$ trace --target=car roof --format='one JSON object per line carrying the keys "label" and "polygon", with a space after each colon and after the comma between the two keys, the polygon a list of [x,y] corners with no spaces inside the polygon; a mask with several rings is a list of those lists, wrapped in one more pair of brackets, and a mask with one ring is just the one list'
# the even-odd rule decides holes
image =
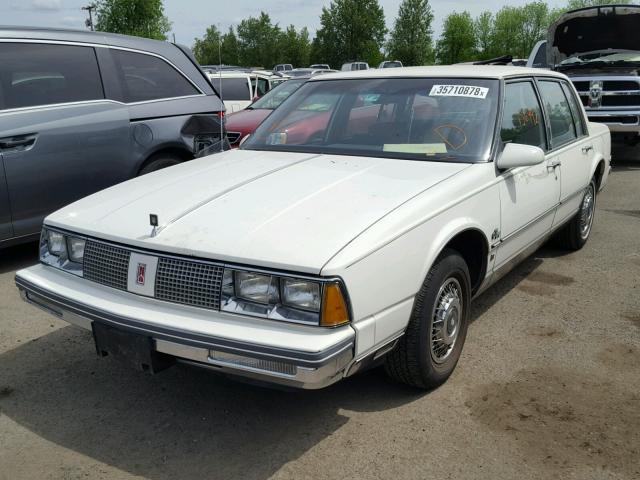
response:
{"label": "car roof", "polygon": [[513,66],[477,65],[451,65],[449,66],[434,66],[408,67],[389,69],[375,69],[356,71],[345,71],[338,73],[331,73],[314,77],[309,81],[323,81],[335,79],[362,78],[377,78],[394,77],[398,78],[409,77],[450,77],[500,79],[515,76],[526,76],[541,75],[552,76],[560,78],[566,78],[564,74],[545,70]]}
{"label": "car roof", "polygon": [[0,26],[0,38],[7,39],[25,39],[42,40],[63,41],[83,43],[103,45],[110,45],[142,50],[165,55],[168,48],[175,49],[174,45],[166,41],[155,40],[139,37],[112,33],[70,29],[48,28],[20,26]]}

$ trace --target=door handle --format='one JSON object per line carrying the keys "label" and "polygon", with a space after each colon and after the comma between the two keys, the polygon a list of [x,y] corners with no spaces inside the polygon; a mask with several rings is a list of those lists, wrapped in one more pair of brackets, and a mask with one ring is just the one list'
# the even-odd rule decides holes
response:
{"label": "door handle", "polygon": [[548,163],[547,166],[548,169],[552,168],[554,169],[562,165],[560,160],[553,160]]}
{"label": "door handle", "polygon": [[27,150],[35,144],[36,138],[36,134],[32,134],[28,135],[11,137],[0,138],[0,150],[7,151],[18,151]]}
{"label": "door handle", "polygon": [[582,153],[584,154],[588,154],[589,151],[593,150],[593,146],[591,145],[583,147],[582,148]]}

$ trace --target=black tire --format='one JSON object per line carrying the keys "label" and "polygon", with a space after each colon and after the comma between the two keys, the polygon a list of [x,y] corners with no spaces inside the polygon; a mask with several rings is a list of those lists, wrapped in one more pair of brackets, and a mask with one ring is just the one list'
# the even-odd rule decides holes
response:
{"label": "black tire", "polygon": [[[455,250],[445,249],[434,263],[416,297],[412,313],[405,333],[396,346],[385,358],[385,370],[390,377],[402,383],[422,389],[432,389],[444,383],[454,370],[463,347],[468,327],[471,292],[469,271],[465,261]],[[437,359],[438,355],[432,351],[432,336],[437,331],[434,324],[437,303],[443,296],[442,289],[449,285],[455,285],[456,281],[459,288],[459,302],[457,335],[452,345],[447,346],[442,342],[433,344],[448,347],[447,354]],[[448,316],[444,321],[435,323],[449,324]]]}
{"label": "black tire", "polygon": [[177,156],[169,154],[160,154],[160,155],[152,157],[143,167],[139,172],[138,176],[144,175],[155,171],[182,163],[183,159]]}
{"label": "black tire", "polygon": [[[557,240],[559,247],[575,251],[581,249],[586,243],[590,235],[595,215],[596,199],[596,183],[593,178],[589,185],[585,190],[582,196],[579,210],[573,218],[558,232]],[[591,198],[590,202],[587,198]]]}

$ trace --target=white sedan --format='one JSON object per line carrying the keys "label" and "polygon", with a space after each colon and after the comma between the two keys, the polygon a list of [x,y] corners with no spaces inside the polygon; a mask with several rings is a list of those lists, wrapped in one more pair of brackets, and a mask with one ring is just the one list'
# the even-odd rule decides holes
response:
{"label": "white sedan", "polygon": [[455,66],[375,70],[318,76],[309,81],[273,112],[240,149],[203,158],[123,183],[68,206],[45,219],[40,246],[40,264],[17,272],[16,282],[25,300],[71,323],[92,330],[98,354],[124,359],[141,369],[156,372],[180,360],[224,373],[303,388],[320,388],[381,362],[393,378],[419,388],[433,388],[446,380],[459,360],[470,319],[470,301],[555,233],[567,249],[578,250],[588,240],[594,218],[596,195],[606,182],[610,168],[610,135],[606,126],[588,123],[574,88],[565,76],[547,71],[495,66]]}

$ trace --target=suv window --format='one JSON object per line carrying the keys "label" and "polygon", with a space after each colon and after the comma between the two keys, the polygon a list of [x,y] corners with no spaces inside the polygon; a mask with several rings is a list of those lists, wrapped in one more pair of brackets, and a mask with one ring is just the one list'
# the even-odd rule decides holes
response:
{"label": "suv window", "polygon": [[542,112],[533,84],[528,81],[523,82],[508,83],[505,88],[504,110],[501,131],[501,137],[504,142],[509,142],[536,146],[545,149],[545,136]]}
{"label": "suv window", "polygon": [[150,55],[120,50],[112,48],[111,52],[117,67],[123,93],[123,101],[127,103],[193,95],[200,93],[186,78],[165,61],[160,58]]}
{"label": "suv window", "polygon": [[581,105],[576,98],[575,94],[569,85],[564,82],[563,81],[562,86],[565,94],[568,100],[574,120],[575,127],[577,132],[578,132],[578,136],[583,136],[588,134],[587,129],[582,111]]}
{"label": "suv window", "polygon": [[0,98],[0,109],[16,108],[103,99],[104,95],[95,52],[92,47],[30,43],[0,43],[0,90],[3,94]]}
{"label": "suv window", "polygon": [[551,140],[552,148],[556,148],[569,142],[577,138],[575,127],[568,102],[562,89],[560,83],[553,81],[543,81],[539,82],[541,92],[545,108],[549,119],[551,130]]}

